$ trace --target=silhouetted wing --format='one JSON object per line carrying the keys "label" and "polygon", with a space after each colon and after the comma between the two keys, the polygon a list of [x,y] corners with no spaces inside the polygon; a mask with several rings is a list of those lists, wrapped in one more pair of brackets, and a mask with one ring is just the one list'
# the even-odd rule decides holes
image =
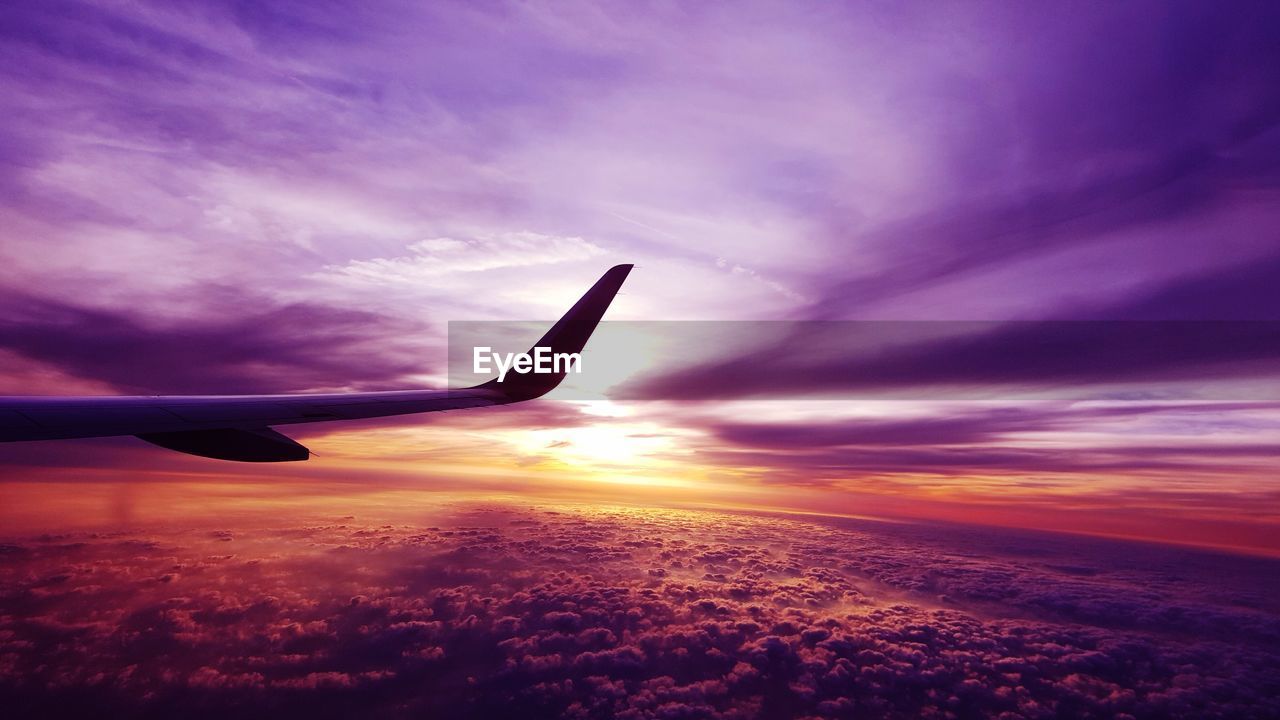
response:
{"label": "silhouetted wing", "polygon": [[367,418],[488,406],[510,402],[499,393],[481,390],[438,391],[426,390],[405,392],[242,396],[11,397],[0,399],[0,435],[5,440],[39,440],[189,431],[222,428],[254,429],[274,425]]}
{"label": "silhouetted wing", "polygon": [[[558,385],[564,374],[528,374],[508,377],[512,383],[492,382],[462,390],[414,390],[393,392],[233,396],[0,397],[0,442],[134,435],[161,447],[213,458],[257,462],[306,460],[310,451],[270,427],[278,425],[367,418],[473,408],[515,403],[541,396]],[[580,352],[632,268],[629,264],[611,268],[534,347],[550,347],[553,352]]]}

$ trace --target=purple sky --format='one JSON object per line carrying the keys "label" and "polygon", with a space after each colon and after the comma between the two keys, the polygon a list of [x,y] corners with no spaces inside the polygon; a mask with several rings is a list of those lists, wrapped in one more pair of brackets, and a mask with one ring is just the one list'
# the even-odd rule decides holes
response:
{"label": "purple sky", "polygon": [[[638,264],[610,319],[843,320],[1280,320],[1280,8],[1273,3],[19,3],[0,11],[0,393],[269,392],[385,388],[443,383],[445,321],[554,318],[608,265]],[[505,437],[495,456],[538,466],[551,460],[538,443],[601,443],[630,447],[623,460],[572,456],[599,474],[650,464],[650,477],[749,486],[770,504],[778,485],[822,494],[799,503],[857,512],[864,495],[941,503],[940,496],[963,497],[942,516],[962,518],[979,502],[1073,511],[1131,508],[1143,518],[1130,524],[1068,528],[1141,535],[1192,511],[1214,530],[1179,539],[1280,551],[1258,538],[1276,528],[1277,488],[1270,450],[1280,440],[1280,414],[1271,405],[1098,409],[1017,405],[958,409],[929,405],[757,405],[710,391],[717,401],[620,404],[605,413],[569,406],[531,429],[536,434]],[[407,434],[416,422],[316,430],[315,450],[356,463],[425,442],[463,466],[478,444]],[[1004,368],[944,346],[906,369],[913,377],[1023,375],[1046,383],[1033,361]],[[782,385],[756,378],[775,394],[831,393],[878,370],[836,353]],[[91,457],[109,444],[21,451],[3,462],[49,464],[51,458]],[[714,390],[696,374],[658,378],[667,388]],[[1009,509],[1002,516],[972,515],[1009,524],[1040,523]],[[513,433],[525,433],[528,413],[504,415]],[[1206,351],[1236,358],[1230,342]]]}

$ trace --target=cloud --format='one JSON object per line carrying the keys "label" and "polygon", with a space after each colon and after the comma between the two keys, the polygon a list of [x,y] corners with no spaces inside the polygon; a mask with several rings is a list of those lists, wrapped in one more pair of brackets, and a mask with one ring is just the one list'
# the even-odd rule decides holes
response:
{"label": "cloud", "polygon": [[231,309],[220,316],[212,313],[196,318],[166,318],[154,308],[136,308],[129,312],[91,308],[35,295],[3,293],[8,312],[0,324],[0,347],[26,360],[52,367],[71,376],[99,381],[128,393],[233,393],[276,392],[334,387],[382,387],[402,381],[406,375],[426,373],[429,356],[400,339],[420,332],[401,321],[365,312],[307,303],[277,304],[269,300],[243,296],[231,288],[206,288],[208,307],[219,303]]}
{"label": "cloud", "polygon": [[[1163,391],[1176,390],[1180,381],[1192,380],[1195,389],[1206,381],[1274,377],[1280,353],[1275,326],[1280,316],[1280,295],[1269,279],[1280,261],[1273,258],[1265,262],[1196,274],[1125,299],[1085,310],[1085,316],[1032,321],[937,322],[875,321],[795,324],[781,339],[694,367],[637,378],[621,391],[625,397],[701,399],[827,393],[928,393],[964,399],[1003,393],[1036,393],[1082,398],[1090,389],[1127,383]],[[1262,382],[1248,395],[1256,399],[1268,384]]]}
{"label": "cloud", "polygon": [[907,419],[875,418],[816,423],[742,423],[717,425],[709,428],[716,436],[733,444],[763,449],[795,449],[848,446],[939,446],[976,443],[995,439],[1007,433],[1042,430],[1059,425],[1063,419],[1063,413],[1007,408],[986,412],[957,413],[954,417],[927,417]]}
{"label": "cloud", "polygon": [[4,547],[6,592],[0,598],[0,691],[21,714],[68,715],[93,705],[125,717],[165,712],[285,717],[340,714],[356,708],[369,717],[421,712],[450,717],[523,716],[750,717],[764,710],[788,716],[843,714],[856,708],[879,714],[1091,714],[1182,717],[1273,712],[1276,619],[1255,583],[1274,576],[1272,561],[1220,557],[1098,540],[848,521],[825,525],[774,518],[674,511],[596,511],[457,506],[450,521],[434,527],[344,521],[270,531],[239,526],[212,533],[78,535],[25,540]]}
{"label": "cloud", "polygon": [[383,286],[395,283],[418,283],[442,276],[499,269],[519,268],[568,261],[586,260],[604,253],[602,248],[579,237],[559,237],[525,231],[496,234],[467,240],[436,238],[418,241],[408,246],[409,255],[390,258],[351,261],[344,265],[327,267],[323,275],[343,281]]}

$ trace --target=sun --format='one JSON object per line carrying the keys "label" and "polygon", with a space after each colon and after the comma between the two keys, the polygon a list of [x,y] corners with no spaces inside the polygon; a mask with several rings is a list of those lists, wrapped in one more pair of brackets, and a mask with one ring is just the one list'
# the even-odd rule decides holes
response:
{"label": "sun", "polygon": [[582,467],[603,469],[614,467],[634,471],[636,467],[660,461],[660,456],[675,449],[675,438],[667,431],[651,423],[628,423],[616,425],[536,430],[519,433],[519,442],[525,452],[546,454],[565,464]]}

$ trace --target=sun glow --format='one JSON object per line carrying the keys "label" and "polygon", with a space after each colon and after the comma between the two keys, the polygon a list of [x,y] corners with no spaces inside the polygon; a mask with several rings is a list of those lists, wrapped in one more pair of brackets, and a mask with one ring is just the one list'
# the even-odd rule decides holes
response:
{"label": "sun glow", "polygon": [[535,430],[514,433],[517,442],[525,452],[550,455],[561,462],[575,466],[606,468],[624,466],[632,470],[638,465],[651,465],[658,461],[657,456],[675,449],[675,438],[670,432],[650,423]]}

